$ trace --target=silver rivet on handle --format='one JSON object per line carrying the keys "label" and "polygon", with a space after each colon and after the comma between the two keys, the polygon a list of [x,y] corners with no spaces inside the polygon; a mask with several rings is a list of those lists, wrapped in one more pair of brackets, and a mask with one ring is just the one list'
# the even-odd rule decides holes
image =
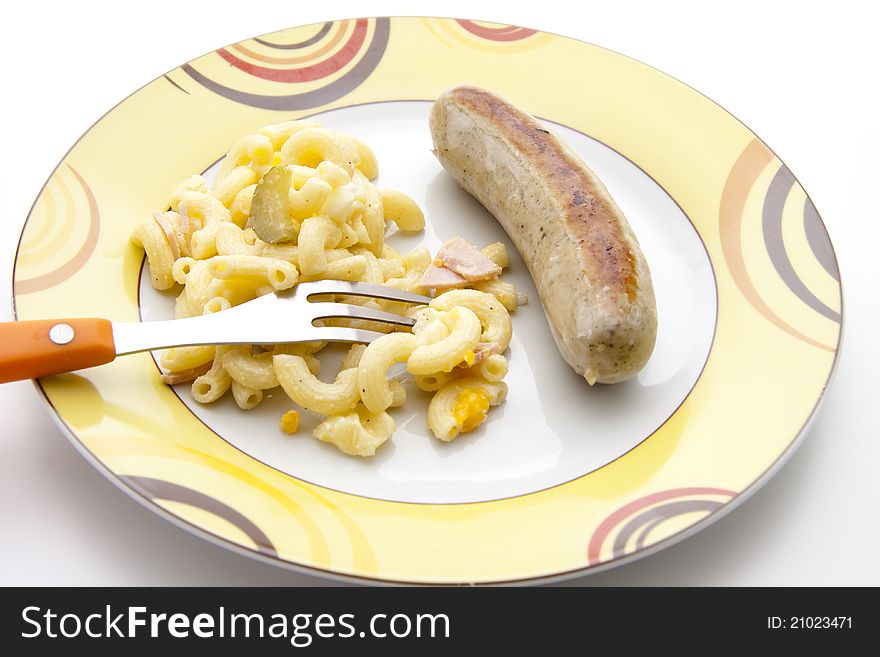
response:
{"label": "silver rivet on handle", "polygon": [[64,345],[69,343],[75,338],[75,331],[71,325],[64,323],[60,323],[52,326],[49,331],[49,337],[52,342],[59,345]]}

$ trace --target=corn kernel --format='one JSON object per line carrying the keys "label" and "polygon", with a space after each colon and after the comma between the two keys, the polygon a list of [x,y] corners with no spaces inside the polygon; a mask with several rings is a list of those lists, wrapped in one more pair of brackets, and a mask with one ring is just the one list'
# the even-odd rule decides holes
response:
{"label": "corn kernel", "polygon": [[292,410],[285,413],[281,418],[280,423],[280,427],[285,433],[292,434],[296,433],[298,431],[300,422],[300,415],[296,410]]}

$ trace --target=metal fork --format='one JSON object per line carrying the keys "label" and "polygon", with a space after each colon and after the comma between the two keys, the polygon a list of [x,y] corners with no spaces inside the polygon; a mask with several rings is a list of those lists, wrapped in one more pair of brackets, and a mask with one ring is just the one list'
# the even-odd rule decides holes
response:
{"label": "metal fork", "polygon": [[220,312],[183,319],[122,323],[96,318],[23,321],[0,323],[0,383],[61,373],[108,363],[120,355],[176,346],[227,344],[272,344],[323,341],[350,343],[368,343],[384,334],[380,332],[353,328],[315,325],[319,321],[337,318],[365,320],[410,328],[416,321],[408,317],[354,304],[310,300],[317,295],[357,296],[415,304],[428,304],[431,298],[387,287],[359,282],[324,280],[300,284],[289,290],[268,294]]}

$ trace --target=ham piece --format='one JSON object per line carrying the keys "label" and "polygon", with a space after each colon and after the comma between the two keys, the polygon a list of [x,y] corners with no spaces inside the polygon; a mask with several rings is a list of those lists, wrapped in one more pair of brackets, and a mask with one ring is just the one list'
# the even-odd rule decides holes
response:
{"label": "ham piece", "polygon": [[417,286],[427,289],[445,290],[464,287],[474,282],[491,279],[501,273],[502,268],[496,264],[477,249],[460,237],[455,237],[442,246],[433,263],[427,268]]}
{"label": "ham piece", "polygon": [[492,355],[501,353],[500,344],[496,342],[478,342],[474,350],[474,361],[469,365],[462,363],[457,367],[471,367],[479,364],[488,357]]}
{"label": "ham piece", "polygon": [[196,367],[178,372],[161,374],[161,380],[168,385],[176,385],[193,381],[200,376],[208,372],[212,365],[212,361]]}
{"label": "ham piece", "polygon": [[419,281],[417,286],[427,289],[431,289],[444,290],[463,287],[468,284],[468,281],[458,274],[444,267],[439,267],[432,263],[428,267]]}
{"label": "ham piece", "polygon": [[454,272],[471,282],[487,280],[501,273],[503,269],[482,253],[474,246],[470,244],[460,237],[455,237],[442,246],[437,255],[435,263]]}

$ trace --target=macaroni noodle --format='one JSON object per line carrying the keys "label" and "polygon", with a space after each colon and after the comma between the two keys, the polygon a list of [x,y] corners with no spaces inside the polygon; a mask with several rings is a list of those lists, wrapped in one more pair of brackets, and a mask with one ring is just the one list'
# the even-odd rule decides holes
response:
{"label": "macaroni noodle", "polygon": [[507,386],[502,382],[488,382],[476,376],[453,380],[437,392],[429,403],[427,421],[430,429],[438,439],[448,442],[454,439],[462,432],[470,431],[486,420],[488,408],[502,403],[507,396]]}
{"label": "macaroni noodle", "polygon": [[448,291],[436,297],[430,304],[431,308],[443,311],[458,308],[468,308],[479,318],[483,330],[479,341],[499,344],[501,352],[507,349],[512,335],[512,326],[510,316],[507,310],[493,295],[476,290],[461,289]]}
{"label": "macaroni noodle", "polygon": [[481,328],[480,321],[475,313],[468,308],[456,306],[441,317],[441,321],[445,324],[449,331],[448,335],[435,342],[418,346],[412,353],[407,364],[407,368],[410,373],[418,375],[432,374],[438,372],[448,372],[465,359],[466,353],[473,350],[479,341]]}
{"label": "macaroni noodle", "polygon": [[387,378],[387,372],[391,365],[407,360],[416,348],[416,338],[412,334],[402,333],[392,333],[379,338],[368,345],[361,358],[357,367],[357,384],[362,402],[367,409],[374,413],[378,413],[385,410],[392,405],[394,397]]}
{"label": "macaroni noodle", "polygon": [[392,434],[396,427],[394,420],[386,413],[371,414],[363,405],[359,404],[354,412],[347,415],[330,417],[319,425],[314,432],[315,437],[322,441],[334,444],[342,451],[350,455],[365,456],[371,456],[375,454],[376,448],[385,442]]}
{"label": "macaroni noodle", "polygon": [[282,388],[291,399],[303,408],[324,415],[338,415],[352,410],[359,399],[357,384],[357,370],[353,368],[340,371],[333,383],[325,383],[310,372],[305,361],[301,356],[280,354],[273,357],[275,373]]}

